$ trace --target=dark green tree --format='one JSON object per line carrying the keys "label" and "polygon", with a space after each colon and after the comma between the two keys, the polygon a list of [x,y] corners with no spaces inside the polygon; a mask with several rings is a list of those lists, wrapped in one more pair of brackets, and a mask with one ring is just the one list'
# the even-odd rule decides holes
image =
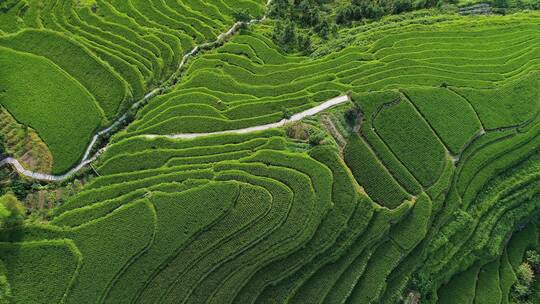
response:
{"label": "dark green tree", "polygon": [[297,45],[297,36],[295,24],[289,20],[284,21],[277,21],[274,30],[273,37],[275,42],[279,45],[286,51],[292,51],[296,49]]}
{"label": "dark green tree", "polygon": [[233,17],[236,23],[237,22],[248,22],[253,19],[247,9],[243,9],[243,10],[236,12],[233,13]]}
{"label": "dark green tree", "polygon": [[393,4],[393,13],[399,14],[400,13],[410,11],[413,9],[413,4],[411,0],[395,0]]}
{"label": "dark green tree", "polygon": [[508,5],[508,0],[494,0],[493,3],[493,5],[497,8],[508,8],[509,4]]}
{"label": "dark green tree", "polygon": [[329,21],[326,19],[321,22],[315,27],[315,31],[318,33],[321,38],[326,39],[327,39],[329,35],[331,30]]}
{"label": "dark green tree", "polygon": [[298,47],[301,52],[305,54],[309,54],[311,52],[312,48],[312,42],[310,36],[303,34],[302,34],[298,36]]}

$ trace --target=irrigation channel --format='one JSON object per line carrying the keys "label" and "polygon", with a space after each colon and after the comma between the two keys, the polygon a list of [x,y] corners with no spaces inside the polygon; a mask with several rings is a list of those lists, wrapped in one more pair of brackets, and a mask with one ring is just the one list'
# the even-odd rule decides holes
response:
{"label": "irrigation channel", "polygon": [[[210,50],[220,46],[229,38],[234,35],[243,27],[258,23],[264,21],[267,17],[266,13],[263,17],[245,22],[237,22],[231,26],[231,28],[225,32],[220,34],[215,41],[201,44],[194,47],[191,51],[184,55],[176,71],[163,83],[161,87],[156,88],[150,92],[141,99],[133,104],[125,113],[117,119],[108,127],[96,133],[92,138],[80,162],[66,173],[61,175],[52,175],[43,173],[35,172],[25,169],[17,159],[9,157],[0,160],[0,167],[6,165],[10,165],[19,173],[27,177],[37,180],[53,182],[63,181],[69,178],[78,172],[87,165],[94,161],[106,150],[107,146],[99,150],[92,155],[91,154],[100,137],[111,135],[121,124],[125,123],[128,118],[128,112],[136,112],[150,100],[168,90],[175,84],[188,60],[205,50]],[[349,101],[350,97],[347,95],[342,95],[326,101],[314,107],[294,115],[289,119],[285,119],[275,123],[234,130],[229,130],[217,132],[162,135],[141,135],[149,138],[164,137],[175,139],[190,139],[205,136],[232,133],[241,134],[281,127],[286,124],[291,122],[298,121],[306,117],[314,115],[333,106]],[[266,6],[267,10],[273,0],[268,0]]]}

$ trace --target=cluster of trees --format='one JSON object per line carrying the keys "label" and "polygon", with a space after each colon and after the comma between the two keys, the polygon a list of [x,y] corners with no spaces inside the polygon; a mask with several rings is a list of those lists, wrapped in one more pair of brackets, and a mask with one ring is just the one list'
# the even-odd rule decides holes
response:
{"label": "cluster of trees", "polygon": [[[269,16],[276,21],[272,37],[275,43],[288,52],[296,52],[311,53],[314,38],[325,40],[332,34],[337,33],[338,25],[346,25],[354,21],[375,20],[387,15],[398,14],[419,9],[437,7],[447,4],[457,4],[459,0],[351,0],[338,4],[331,0],[274,0],[269,9]],[[488,0],[495,9],[494,12],[505,11],[509,6],[509,0]],[[525,9],[540,9],[540,2],[536,5],[518,0],[513,6]],[[234,17],[238,21],[247,21],[251,19],[248,12],[237,12]]]}
{"label": "cluster of trees", "polygon": [[25,198],[28,193],[34,188],[34,183],[28,180],[21,177],[17,174],[8,170],[5,166],[4,168],[0,168],[0,196],[7,194],[5,193],[12,192],[17,198],[21,199]]}
{"label": "cluster of trees", "polygon": [[457,3],[457,0],[424,0],[420,1],[404,0],[351,0],[351,2],[338,7],[336,15],[336,22],[339,24],[346,24],[354,21],[358,21],[366,19],[372,20],[376,20],[386,15],[397,14],[414,10],[419,9],[434,7],[447,3]]}
{"label": "cluster of trees", "polygon": [[535,1],[517,0],[513,1],[507,0],[493,0],[486,2],[488,3],[497,10],[494,11],[504,13],[506,9],[512,8],[519,9],[524,9],[539,10],[540,8],[540,1]]}
{"label": "cluster of trees", "polygon": [[[336,19],[336,23],[341,24],[347,24],[353,21],[367,20],[376,20],[384,16],[394,14],[398,14],[419,9],[438,7],[447,4],[458,4],[458,0],[370,0],[351,0],[350,3],[344,4],[337,8]],[[518,0],[511,4],[509,0],[488,0],[485,2],[491,5],[496,13],[504,13],[506,9],[512,7],[520,9],[540,9],[540,2],[527,2],[522,0]]]}
{"label": "cluster of trees", "polygon": [[248,22],[253,19],[247,9],[243,9],[243,10],[236,12],[233,13],[233,17],[236,22]]}
{"label": "cluster of trees", "polygon": [[269,9],[269,16],[276,21],[273,34],[273,40],[287,52],[295,52],[300,51],[306,53],[310,53],[312,48],[312,41],[315,35],[322,39],[327,39],[331,33],[337,32],[337,27],[330,17],[330,9],[324,5],[332,1],[326,0],[274,0]]}

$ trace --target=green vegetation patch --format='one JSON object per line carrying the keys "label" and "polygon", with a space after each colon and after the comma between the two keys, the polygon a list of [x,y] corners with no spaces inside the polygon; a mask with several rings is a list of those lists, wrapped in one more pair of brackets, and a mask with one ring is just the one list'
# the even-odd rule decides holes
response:
{"label": "green vegetation patch", "polygon": [[77,82],[66,73],[45,58],[0,47],[0,62],[3,70],[0,81],[0,102],[18,121],[35,129],[49,148],[54,158],[53,167],[53,173],[62,173],[68,169],[81,158],[82,154],[96,129],[100,127],[104,118],[94,98]]}
{"label": "green vegetation patch", "polygon": [[55,240],[53,241],[28,242],[20,243],[0,243],[0,255],[6,269],[7,278],[11,286],[11,291],[13,298],[13,303],[27,304],[28,303],[41,303],[44,301],[57,303],[62,302],[72,283],[75,280],[82,257],[71,240]]}
{"label": "green vegetation patch", "polygon": [[463,98],[449,90],[444,88],[412,88],[406,90],[406,94],[422,115],[453,154],[459,154],[466,144],[481,129],[482,125],[472,107]]}
{"label": "green vegetation patch", "polygon": [[425,186],[429,186],[435,182],[443,170],[446,156],[444,147],[431,128],[409,102],[402,100],[399,103],[383,108],[374,119],[374,124],[376,131],[393,152],[420,182]]}
{"label": "green vegetation patch", "polygon": [[480,118],[487,129],[494,129],[518,125],[523,123],[533,118],[537,113],[540,106],[540,76],[540,72],[536,71],[527,74],[523,77],[493,90],[477,90],[466,88],[462,88],[458,90],[472,105],[476,110]]}
{"label": "green vegetation patch", "polygon": [[345,151],[345,161],[351,170],[358,183],[363,187],[373,200],[381,204],[390,208],[396,207],[409,197],[409,196],[380,162],[376,156],[363,139],[358,136],[353,135],[348,142]]}

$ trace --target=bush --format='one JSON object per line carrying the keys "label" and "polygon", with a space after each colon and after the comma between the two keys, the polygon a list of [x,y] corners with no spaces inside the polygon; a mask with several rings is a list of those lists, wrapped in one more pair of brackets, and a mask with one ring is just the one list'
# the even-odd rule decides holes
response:
{"label": "bush", "polygon": [[0,273],[0,304],[8,304],[12,303],[12,296],[10,287],[9,282],[6,275],[4,273]]}
{"label": "bush", "polygon": [[249,11],[250,10],[244,9],[243,10],[233,13],[233,17],[236,23],[237,22],[248,22],[253,19],[250,14]]}
{"label": "bush", "polygon": [[323,132],[318,132],[311,134],[309,137],[309,144],[312,146],[316,146],[322,143],[324,140],[326,136],[325,135]]}
{"label": "bush", "polygon": [[283,106],[281,110],[282,114],[282,117],[285,119],[290,119],[292,117],[292,113],[291,112],[288,108],[284,107]]}
{"label": "bush", "polygon": [[5,144],[5,138],[4,134],[0,134],[0,156],[1,156],[7,153],[7,150]]}
{"label": "bush", "polygon": [[0,198],[0,227],[5,228],[12,228],[20,226],[23,224],[25,210],[21,203],[15,196],[13,193],[8,193],[1,197]]}
{"label": "bush", "polygon": [[289,20],[285,21],[277,21],[274,29],[273,38],[275,42],[283,48],[287,52],[296,50],[298,39],[297,41],[297,36],[296,25]]}
{"label": "bush", "polygon": [[540,255],[537,251],[533,250],[528,250],[525,254],[525,259],[528,265],[530,265],[534,271],[535,274],[539,274],[540,272]]}
{"label": "bush", "polygon": [[309,138],[310,134],[310,126],[301,122],[293,122],[295,123],[288,124],[286,128],[286,133],[287,137],[295,139],[303,140],[307,140]]}
{"label": "bush", "polygon": [[512,302],[517,303],[522,303],[528,301],[532,293],[532,284],[534,280],[534,273],[531,267],[528,263],[524,262],[517,268],[516,272],[517,282],[512,286],[511,295]]}

